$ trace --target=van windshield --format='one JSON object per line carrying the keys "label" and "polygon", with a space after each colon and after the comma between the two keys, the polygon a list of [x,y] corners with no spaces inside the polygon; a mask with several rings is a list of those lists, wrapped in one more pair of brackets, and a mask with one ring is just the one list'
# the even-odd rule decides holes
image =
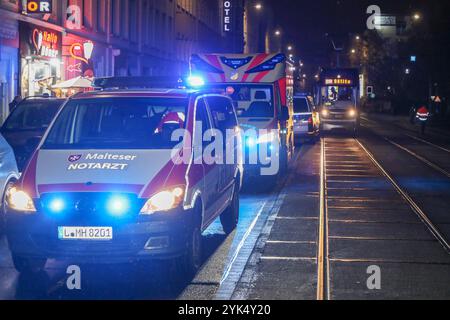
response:
{"label": "van windshield", "polygon": [[275,113],[273,87],[269,85],[257,85],[235,84],[224,84],[215,86],[225,91],[231,97],[235,104],[239,118],[273,118]]}
{"label": "van windshield", "polygon": [[306,96],[305,98],[301,97],[303,98],[294,98],[294,113],[307,113],[311,112]]}
{"label": "van windshield", "polygon": [[175,98],[98,98],[96,99],[86,99],[73,100],[66,105],[51,128],[43,147],[45,149],[172,149],[179,141],[172,141],[172,134],[175,130],[185,128],[187,104],[187,99]]}

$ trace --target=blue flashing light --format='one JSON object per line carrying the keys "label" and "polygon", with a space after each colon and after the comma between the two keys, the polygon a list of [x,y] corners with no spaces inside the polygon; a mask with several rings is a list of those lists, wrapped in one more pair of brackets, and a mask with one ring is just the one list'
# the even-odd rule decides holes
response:
{"label": "blue flashing light", "polygon": [[198,76],[190,76],[189,78],[188,76],[187,82],[190,87],[203,87],[205,84],[205,82],[203,78]]}
{"label": "blue flashing light", "polygon": [[48,207],[52,213],[60,213],[64,211],[66,206],[64,200],[60,198],[56,198],[51,201],[50,202]]}
{"label": "blue flashing light", "polygon": [[108,213],[114,216],[122,216],[126,214],[129,210],[130,208],[130,204],[128,199],[124,197],[120,196],[112,196],[107,202],[107,207]]}
{"label": "blue flashing light", "polygon": [[256,144],[256,140],[254,138],[250,137],[246,140],[246,142],[247,146],[250,147],[254,147]]}

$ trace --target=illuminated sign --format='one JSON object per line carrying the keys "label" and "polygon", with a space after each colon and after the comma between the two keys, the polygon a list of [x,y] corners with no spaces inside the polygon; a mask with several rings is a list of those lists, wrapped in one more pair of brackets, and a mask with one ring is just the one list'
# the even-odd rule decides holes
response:
{"label": "illuminated sign", "polygon": [[35,28],[32,33],[32,39],[34,46],[36,50],[36,55],[49,58],[57,58],[59,55],[59,36],[57,33],[50,31],[46,31]]}
{"label": "illuminated sign", "polygon": [[232,1],[230,0],[224,0],[223,3],[223,31],[225,32],[229,32],[231,31],[232,15]]}
{"label": "illuminated sign", "polygon": [[241,58],[230,58],[222,57],[220,58],[222,62],[223,63],[231,68],[235,69],[235,70],[249,63],[254,58],[250,56],[248,57],[243,59]]}
{"label": "illuminated sign", "polygon": [[44,14],[48,14],[52,13],[52,1],[50,0],[44,1],[46,0],[28,0],[27,3],[26,12],[31,14],[36,13]]}
{"label": "illuminated sign", "polygon": [[69,51],[72,58],[82,61],[88,64],[90,59],[91,59],[94,47],[94,46],[93,42],[89,41],[88,41],[83,44],[79,43],[75,43],[71,45]]}
{"label": "illuminated sign", "polygon": [[328,85],[347,85],[351,86],[353,82],[349,79],[339,78],[335,78],[337,79],[325,79],[325,84]]}

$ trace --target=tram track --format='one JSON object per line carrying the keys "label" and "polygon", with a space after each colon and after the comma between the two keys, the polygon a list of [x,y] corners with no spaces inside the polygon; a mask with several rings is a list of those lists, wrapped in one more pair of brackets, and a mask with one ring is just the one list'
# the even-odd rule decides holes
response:
{"label": "tram track", "polygon": [[[444,261],[427,261],[418,253],[413,250],[408,255],[400,251],[396,254],[387,255],[383,250],[383,245],[395,247],[400,244],[421,245],[426,253],[428,247],[437,250],[437,241],[448,254],[450,250],[450,243],[429,216],[382,165],[359,139],[333,139],[322,137],[320,180],[320,210],[317,264],[317,300],[332,300],[335,295],[333,291],[335,269],[343,265],[366,264],[417,265],[425,263],[433,265],[449,264],[444,254]],[[346,256],[345,247],[359,247],[361,256],[350,253]],[[379,252],[366,253],[366,248],[377,247]],[[353,166],[358,167],[358,171],[349,171]],[[424,225],[428,233],[420,233]],[[395,235],[388,231],[399,229]],[[439,172],[444,173],[444,169],[440,168]],[[417,234],[410,230],[417,230]]]}

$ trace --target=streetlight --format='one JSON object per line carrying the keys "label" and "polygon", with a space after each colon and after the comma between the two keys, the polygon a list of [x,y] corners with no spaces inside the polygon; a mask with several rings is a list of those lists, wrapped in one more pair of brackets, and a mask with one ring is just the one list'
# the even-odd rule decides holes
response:
{"label": "streetlight", "polygon": [[261,10],[263,7],[261,3],[257,3],[255,6],[256,11],[257,10]]}
{"label": "streetlight", "polygon": [[416,22],[417,21],[421,19],[421,15],[419,13],[415,13],[413,16],[413,18]]}
{"label": "streetlight", "polygon": [[354,50],[353,48],[351,51],[352,54],[355,54],[356,52],[355,48]]}
{"label": "streetlight", "polygon": [[356,40],[360,40],[360,36],[358,34],[355,38]]}
{"label": "streetlight", "polygon": [[281,35],[281,31],[280,30],[276,30],[275,33],[276,36],[280,36]]}
{"label": "streetlight", "polygon": [[293,49],[293,48],[290,44],[287,48],[288,51],[292,51]]}

